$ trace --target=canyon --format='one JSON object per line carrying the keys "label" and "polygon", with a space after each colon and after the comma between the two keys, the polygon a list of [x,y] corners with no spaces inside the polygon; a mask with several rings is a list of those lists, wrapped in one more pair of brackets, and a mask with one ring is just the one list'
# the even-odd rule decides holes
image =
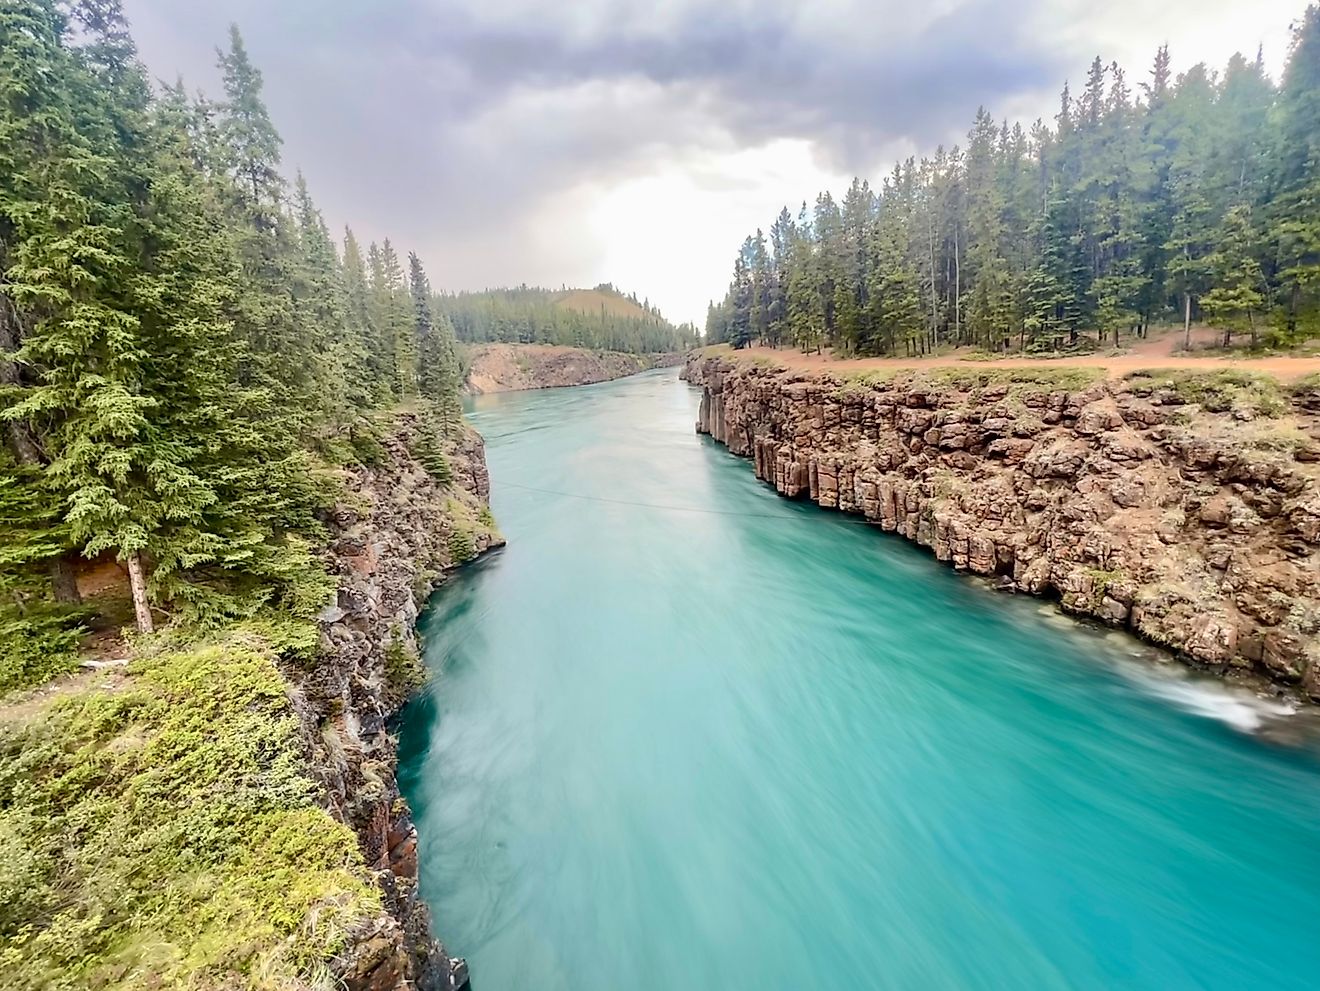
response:
{"label": "canyon", "polygon": [[616,379],[654,368],[678,366],[683,360],[680,354],[637,354],[553,345],[529,344],[480,344],[464,348],[464,365],[468,369],[464,387],[470,395],[592,384]]}
{"label": "canyon", "polygon": [[464,961],[450,957],[432,933],[428,909],[417,893],[417,833],[396,782],[397,742],[389,723],[423,679],[416,624],[420,609],[449,572],[504,543],[488,511],[490,483],[481,436],[469,427],[444,446],[442,472],[426,461],[423,427],[416,414],[401,414],[382,442],[382,455],[374,465],[353,466],[333,515],[327,562],[339,585],[335,602],[320,613],[321,661],[311,670],[288,669],[308,755],[311,776],[321,784],[330,813],[355,831],[366,867],[383,893],[384,914],[358,931],[332,969],[347,991],[379,991],[412,986],[427,991],[457,991],[468,984]]}
{"label": "canyon", "polygon": [[1313,376],[1288,385],[1248,373],[1152,371],[1111,378],[1101,370],[1005,368],[865,371],[794,371],[724,350],[691,353],[681,375],[703,391],[697,429],[753,463],[754,474],[786,497],[853,514],[931,550],[941,562],[993,581],[1001,588],[1056,599],[1066,612],[1130,631],[1193,664],[1228,676],[1266,678],[1275,690],[1320,699],[1320,383]]}

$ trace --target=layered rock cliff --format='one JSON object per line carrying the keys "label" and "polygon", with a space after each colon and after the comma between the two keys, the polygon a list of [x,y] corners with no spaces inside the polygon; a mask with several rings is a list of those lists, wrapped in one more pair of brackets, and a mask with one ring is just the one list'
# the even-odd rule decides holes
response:
{"label": "layered rock cliff", "polygon": [[488,344],[469,347],[465,355],[468,368],[466,386],[470,394],[478,394],[591,384],[620,378],[653,368],[679,366],[683,357],[678,354],[655,354],[641,355],[610,351],[596,351],[581,348],[530,344]]}
{"label": "layered rock cliff", "polygon": [[355,830],[367,865],[384,893],[385,914],[355,938],[333,969],[347,991],[384,991],[395,988],[458,989],[467,983],[466,965],[450,957],[431,934],[428,911],[417,895],[417,834],[396,782],[397,752],[389,721],[422,677],[415,621],[428,596],[449,571],[502,542],[488,511],[489,481],[481,436],[468,429],[437,456],[415,415],[399,417],[373,466],[351,468],[343,498],[334,513],[328,563],[339,584],[336,603],[321,613],[322,658],[312,671],[290,670],[313,773],[322,782],[329,811]]}
{"label": "layered rock cliff", "polygon": [[1320,382],[1287,385],[1238,373],[1145,373],[1118,380],[1082,369],[985,369],[849,377],[825,373],[793,373],[731,357],[698,352],[688,357],[683,376],[703,390],[697,429],[753,461],[755,473],[785,496],[856,514],[923,546],[956,568],[994,578],[1005,588],[1058,599],[1064,610],[1129,630],[1197,665],[1223,672],[1259,672],[1277,684],[1320,701]]}

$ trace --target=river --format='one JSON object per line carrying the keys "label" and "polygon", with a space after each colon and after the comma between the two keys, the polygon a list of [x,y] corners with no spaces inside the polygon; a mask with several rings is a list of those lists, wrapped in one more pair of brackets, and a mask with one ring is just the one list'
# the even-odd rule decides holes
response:
{"label": "river", "polygon": [[1320,978],[1320,756],[1311,742],[1281,743],[1302,715],[1158,662],[1132,640],[1074,625],[1042,602],[999,594],[854,519],[784,500],[753,478],[750,466],[692,431],[699,396],[668,369],[594,387],[480,397],[468,415],[487,440],[496,514],[510,546],[460,574],[439,593],[422,622],[433,681],[402,719],[400,780],[419,824],[422,890],[449,951],[469,958],[475,991],[610,991],[868,989],[1315,989]]}

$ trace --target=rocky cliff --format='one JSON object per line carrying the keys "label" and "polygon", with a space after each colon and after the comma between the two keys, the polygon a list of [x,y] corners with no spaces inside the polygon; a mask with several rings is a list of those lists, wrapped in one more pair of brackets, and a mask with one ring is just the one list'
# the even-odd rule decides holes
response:
{"label": "rocky cliff", "polygon": [[420,606],[449,571],[502,542],[487,508],[489,482],[481,437],[469,429],[437,455],[415,415],[404,414],[386,437],[374,466],[351,468],[343,498],[334,513],[328,563],[339,584],[336,603],[321,613],[322,659],[312,671],[289,671],[314,775],[322,782],[329,811],[356,831],[366,863],[382,890],[387,913],[353,938],[349,950],[334,965],[335,975],[349,991],[384,991],[395,988],[456,989],[467,984],[466,965],[449,957],[431,933],[427,909],[417,896],[417,834],[396,782],[396,742],[387,724],[420,680],[419,646],[414,628]]}
{"label": "rocky cliff", "polygon": [[1320,380],[1287,385],[1241,373],[1142,373],[1115,380],[1087,369],[994,369],[860,375],[794,373],[728,356],[697,352],[687,358],[683,376],[703,390],[697,429],[753,461],[755,474],[785,495],[862,516],[933,551],[938,559],[1025,593],[1057,598],[1065,610],[1131,631],[1197,665],[1225,673],[1257,671],[1285,690],[1320,698]]}
{"label": "rocky cliff", "polygon": [[468,347],[465,357],[469,369],[465,385],[471,394],[527,390],[589,384],[617,379],[653,368],[678,366],[683,358],[677,354],[660,354],[642,355],[549,345],[521,344],[487,344]]}

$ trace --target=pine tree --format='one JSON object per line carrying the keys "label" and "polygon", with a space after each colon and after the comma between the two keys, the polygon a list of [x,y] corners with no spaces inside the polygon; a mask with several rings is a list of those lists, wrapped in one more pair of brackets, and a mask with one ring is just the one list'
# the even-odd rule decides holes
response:
{"label": "pine tree", "polygon": [[1259,249],[1253,233],[1249,207],[1237,206],[1229,211],[1220,227],[1216,241],[1217,247],[1207,260],[1207,268],[1213,279],[1213,287],[1201,300],[1202,308],[1210,318],[1224,328],[1224,346],[1230,346],[1234,329],[1244,323],[1251,334],[1252,347],[1257,345],[1256,317],[1265,301],[1261,289],[1264,280],[1262,269],[1256,257]]}

